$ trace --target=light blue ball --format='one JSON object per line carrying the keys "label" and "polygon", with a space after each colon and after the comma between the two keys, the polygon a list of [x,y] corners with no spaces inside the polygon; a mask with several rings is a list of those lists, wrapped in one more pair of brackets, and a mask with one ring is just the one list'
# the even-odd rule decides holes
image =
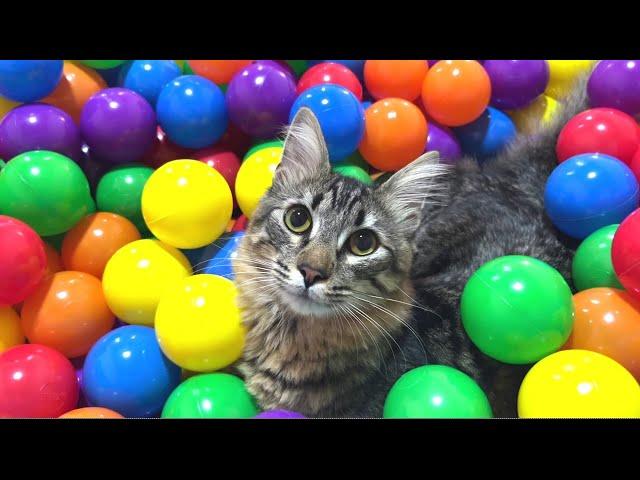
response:
{"label": "light blue ball", "polygon": [[154,107],[159,95],[164,86],[169,82],[182,74],[181,69],[175,61],[171,60],[135,60],[122,69],[121,87],[127,88],[136,92],[142,96]]}

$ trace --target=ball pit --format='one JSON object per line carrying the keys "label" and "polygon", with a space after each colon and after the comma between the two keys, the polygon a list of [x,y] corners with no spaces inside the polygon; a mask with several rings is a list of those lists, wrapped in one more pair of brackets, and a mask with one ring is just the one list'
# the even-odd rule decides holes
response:
{"label": "ball pit", "polygon": [[595,107],[606,107],[618,109],[631,115],[636,115],[640,113],[640,61],[634,60],[602,60],[595,67],[589,79],[587,90],[591,105]]}
{"label": "ball pit", "polygon": [[576,251],[572,263],[572,277],[576,287],[579,291],[597,287],[606,287],[623,288],[616,275],[613,266],[611,256],[613,239],[619,225],[615,224],[600,228],[585,238]]}

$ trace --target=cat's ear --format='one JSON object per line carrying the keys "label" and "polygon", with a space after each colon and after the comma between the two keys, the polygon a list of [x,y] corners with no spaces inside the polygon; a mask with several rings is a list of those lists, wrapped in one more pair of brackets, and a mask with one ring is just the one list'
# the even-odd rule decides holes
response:
{"label": "cat's ear", "polygon": [[440,156],[435,150],[424,154],[391,176],[388,180],[378,187],[377,194],[383,198],[383,202],[391,209],[397,221],[413,228],[416,226],[410,222],[419,220],[420,213],[424,205],[428,203],[440,203],[446,191],[447,185],[443,177],[448,170],[448,165],[440,163]]}
{"label": "cat's ear", "polygon": [[310,109],[303,107],[297,113],[287,131],[284,143],[282,159],[275,172],[274,183],[299,183],[319,175],[328,174],[330,170],[327,147],[318,120]]}

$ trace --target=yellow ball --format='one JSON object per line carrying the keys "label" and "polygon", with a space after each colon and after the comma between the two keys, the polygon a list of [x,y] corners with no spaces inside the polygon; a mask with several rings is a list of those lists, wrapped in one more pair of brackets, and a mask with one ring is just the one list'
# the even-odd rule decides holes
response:
{"label": "yellow ball", "polygon": [[182,252],[157,240],[147,239],[141,239],[130,243],[120,248],[109,260],[105,268],[102,281],[103,289],[108,306],[117,317],[130,324],[153,325],[157,306],[160,299],[167,291],[176,288],[180,281],[191,274],[191,267],[189,262]]}
{"label": "yellow ball", "polygon": [[550,122],[558,111],[559,102],[553,98],[546,95],[541,95],[530,104],[524,108],[510,112],[511,117],[519,132],[526,134],[530,134],[543,127]]}
{"label": "yellow ball", "polygon": [[243,161],[236,178],[235,187],[236,198],[239,206],[245,216],[250,218],[257,207],[262,197],[271,186],[276,168],[281,160],[283,148],[280,146],[274,146],[261,149],[256,151]]}
{"label": "yellow ball", "polygon": [[208,245],[217,239],[224,231],[231,218],[233,206],[232,194],[226,181],[220,173],[206,164],[195,160],[182,159],[168,162],[156,170],[145,184],[141,199],[143,216],[146,224],[155,237],[167,244],[182,249],[194,249]]}
{"label": "yellow ball", "polygon": [[14,346],[24,343],[25,338],[20,325],[20,318],[13,308],[0,306],[0,353]]}
{"label": "yellow ball", "polygon": [[244,344],[245,330],[241,323],[240,313],[236,304],[236,288],[233,282],[217,275],[203,274],[183,279],[177,287],[167,292],[161,299],[155,316],[155,327],[158,341],[163,352],[170,360],[186,370],[198,372],[211,372],[228,366],[240,357]]}
{"label": "yellow ball", "polygon": [[575,80],[581,73],[585,72],[592,67],[596,60],[547,60],[550,75],[547,87],[544,93],[558,100],[562,99],[571,89]]}
{"label": "yellow ball", "polygon": [[[15,102],[4,97],[0,95],[0,122],[8,112],[17,106],[21,104],[16,102]],[[6,158],[8,159],[3,159],[8,162],[10,159]]]}
{"label": "yellow ball", "polygon": [[627,418],[640,417],[640,387],[632,375],[617,362],[599,353],[583,350],[563,350],[546,357],[533,366],[524,379],[518,395],[518,413],[521,418]]}

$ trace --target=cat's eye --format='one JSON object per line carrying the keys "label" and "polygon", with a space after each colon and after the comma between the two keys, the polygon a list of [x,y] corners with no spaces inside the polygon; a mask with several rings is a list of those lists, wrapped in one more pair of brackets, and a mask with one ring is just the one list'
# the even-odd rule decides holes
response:
{"label": "cat's eye", "polygon": [[349,246],[352,253],[359,256],[364,256],[373,253],[379,246],[378,240],[375,234],[370,230],[363,229],[355,232],[349,237]]}
{"label": "cat's eye", "polygon": [[303,233],[309,229],[312,225],[311,216],[307,209],[303,206],[298,205],[292,207],[286,211],[284,219],[286,227],[293,232],[298,234]]}

